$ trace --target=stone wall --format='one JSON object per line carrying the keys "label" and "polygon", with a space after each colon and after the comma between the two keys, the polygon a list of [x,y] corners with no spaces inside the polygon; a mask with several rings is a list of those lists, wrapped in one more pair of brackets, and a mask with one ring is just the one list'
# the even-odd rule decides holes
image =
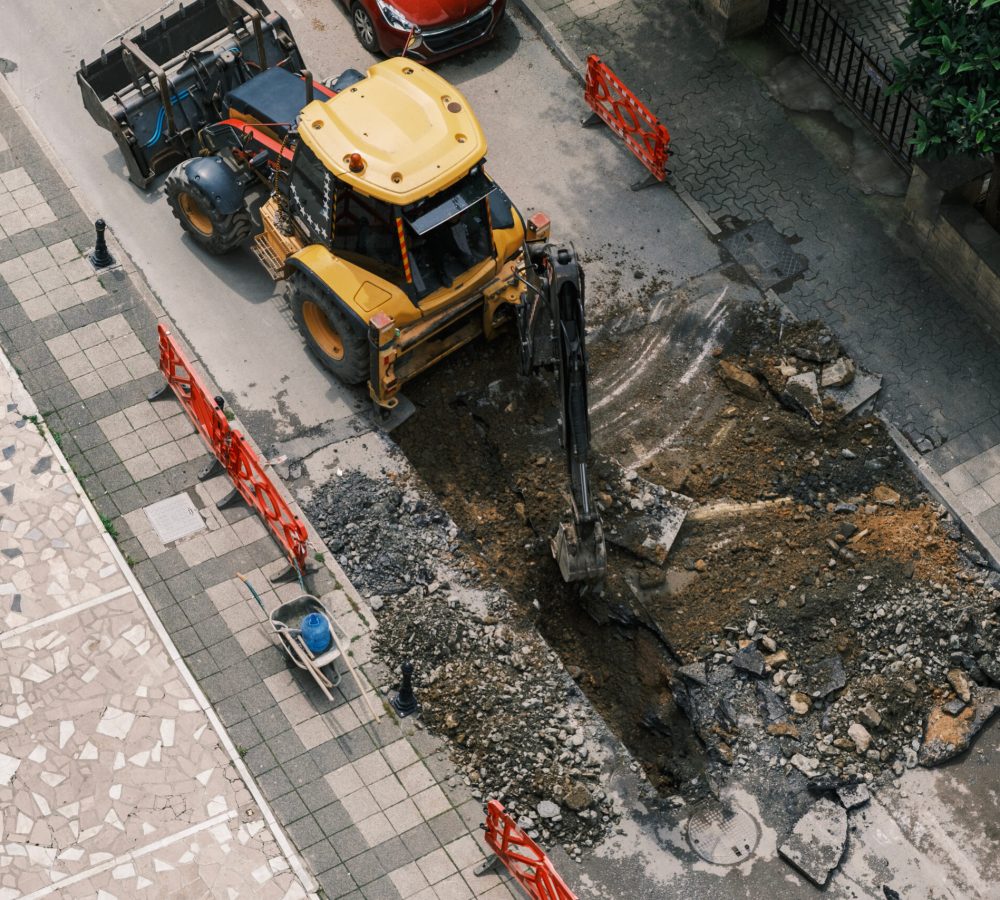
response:
{"label": "stone wall", "polygon": [[766,21],[769,2],[765,0],[695,0],[696,5],[707,19],[711,29],[720,37],[725,38],[737,37],[760,29]]}
{"label": "stone wall", "polygon": [[941,162],[921,162],[916,164],[907,194],[902,228],[905,236],[912,238],[925,259],[954,291],[956,300],[985,323],[995,334],[1000,334],[1000,235],[971,204],[981,192],[984,177],[991,169],[990,161],[961,158]]}

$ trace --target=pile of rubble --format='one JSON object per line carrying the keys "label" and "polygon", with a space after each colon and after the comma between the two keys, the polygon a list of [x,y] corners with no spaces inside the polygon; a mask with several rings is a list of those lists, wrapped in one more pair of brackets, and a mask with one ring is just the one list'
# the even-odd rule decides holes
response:
{"label": "pile of rubble", "polygon": [[616,820],[601,784],[601,771],[607,759],[577,685],[530,625],[518,625],[519,615],[503,592],[478,588],[479,572],[465,562],[454,523],[411,490],[353,472],[325,484],[305,508],[354,584],[368,594],[379,619],[375,651],[396,671],[405,659],[415,662],[414,683],[424,723],[436,733],[448,735],[464,778],[476,799],[498,798],[531,835],[548,845],[558,841],[573,856],[598,842]]}

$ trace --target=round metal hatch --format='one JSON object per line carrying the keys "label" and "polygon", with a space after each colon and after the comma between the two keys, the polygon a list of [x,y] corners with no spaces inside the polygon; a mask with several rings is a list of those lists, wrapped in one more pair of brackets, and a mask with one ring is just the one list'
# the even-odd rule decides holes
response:
{"label": "round metal hatch", "polygon": [[756,819],[740,807],[732,804],[712,803],[697,810],[689,819],[687,825],[687,838],[692,849],[703,859],[716,865],[732,865],[742,862],[755,853],[760,837],[761,831]]}

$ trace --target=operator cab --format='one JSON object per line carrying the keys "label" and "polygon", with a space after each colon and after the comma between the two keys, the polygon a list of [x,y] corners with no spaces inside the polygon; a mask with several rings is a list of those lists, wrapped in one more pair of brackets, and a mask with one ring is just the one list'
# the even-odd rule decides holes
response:
{"label": "operator cab", "polygon": [[440,290],[451,288],[461,276],[495,256],[491,224],[491,196],[500,190],[486,176],[481,163],[453,185],[429,197],[405,205],[395,204],[363,193],[328,171],[307,143],[300,140],[293,158],[289,184],[290,211],[299,229],[313,242],[327,246],[338,256],[400,287],[416,304]]}

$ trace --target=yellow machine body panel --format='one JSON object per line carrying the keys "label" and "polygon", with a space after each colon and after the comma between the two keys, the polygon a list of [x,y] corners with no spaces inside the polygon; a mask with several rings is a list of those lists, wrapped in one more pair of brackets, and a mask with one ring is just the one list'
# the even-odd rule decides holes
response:
{"label": "yellow machine body panel", "polygon": [[319,282],[324,285],[353,310],[363,322],[367,323],[375,313],[382,312],[392,317],[398,325],[403,326],[420,318],[421,312],[398,286],[387,280],[380,278],[364,268],[339,257],[320,244],[313,244],[306,247],[289,257],[303,265],[312,272]]}
{"label": "yellow machine body panel", "polygon": [[[366,78],[328,100],[311,102],[301,111],[298,135],[332,174],[362,194],[403,207],[451,186],[487,154],[487,142],[477,119],[463,95],[440,76],[407,58],[391,58],[369,67]],[[351,171],[351,154],[360,155],[359,171]]]}

